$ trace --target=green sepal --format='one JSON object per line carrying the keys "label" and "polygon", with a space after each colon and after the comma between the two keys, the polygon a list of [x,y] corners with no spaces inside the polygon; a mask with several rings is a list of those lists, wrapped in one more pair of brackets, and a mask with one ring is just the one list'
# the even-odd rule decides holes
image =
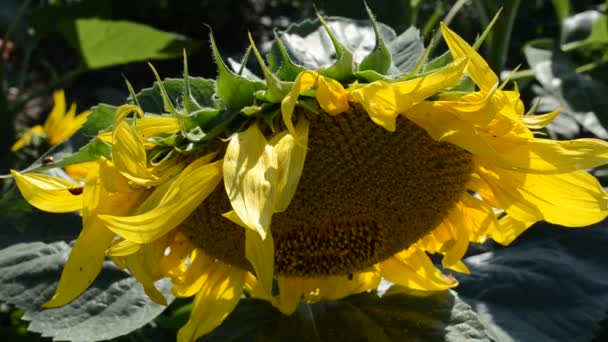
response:
{"label": "green sepal", "polygon": [[[267,102],[275,103],[279,103],[286,96],[287,92],[284,88],[279,79],[269,70],[264,61],[256,46],[250,33],[249,34],[250,46],[256,57],[266,80],[266,84],[267,88],[265,90],[259,91],[255,96]],[[262,96],[258,95],[258,94],[263,94]]]}
{"label": "green sepal", "polygon": [[262,82],[254,81],[250,80],[231,71],[224,62],[218,50],[213,34],[211,32],[210,39],[212,52],[218,68],[218,78],[216,82],[216,94],[223,102],[227,109],[237,110],[253,103],[255,91],[265,89],[265,84]]}
{"label": "green sepal", "polygon": [[164,110],[168,113],[169,113],[175,116],[179,116],[179,114],[177,110],[173,105],[167,91],[164,86],[157,71],[151,63],[148,63],[154,74],[161,93],[162,101],[163,99]]}
{"label": "green sepal", "polygon": [[183,74],[184,79],[183,88],[183,104],[187,115],[201,109],[202,108],[197,102],[192,95],[189,78],[188,68],[188,64],[186,52],[184,49],[183,54],[183,65],[184,69]]}
{"label": "green sepal", "polygon": [[347,82],[353,79],[353,75],[356,69],[353,54],[348,48],[341,44],[327,24],[317,11],[317,18],[328,34],[336,52],[337,60],[332,66],[319,68],[318,72],[323,75],[341,82]]}
{"label": "green sepal", "polygon": [[130,100],[137,106],[141,108],[141,106],[136,94],[132,85],[127,78],[123,75],[126,85],[130,95]]}
{"label": "green sepal", "polygon": [[371,70],[381,74],[386,74],[392,64],[392,56],[383,38],[378,29],[377,23],[374,16],[366,2],[364,2],[367,13],[373,28],[376,39],[376,44],[373,51],[363,59],[359,65],[358,70],[363,71]]}
{"label": "green sepal", "polygon": [[318,102],[315,98],[304,98],[300,97],[297,102],[297,106],[302,108],[306,110],[306,111],[310,113],[319,114],[319,110],[320,108]]}
{"label": "green sepal", "polygon": [[293,82],[297,77],[299,73],[306,70],[305,68],[301,66],[294,63],[290,57],[284,44],[276,32],[274,32],[276,44],[273,45],[273,49],[277,49],[281,59],[280,63],[276,59],[277,54],[272,52],[267,55],[267,59],[271,67],[270,69],[274,71],[281,80]]}

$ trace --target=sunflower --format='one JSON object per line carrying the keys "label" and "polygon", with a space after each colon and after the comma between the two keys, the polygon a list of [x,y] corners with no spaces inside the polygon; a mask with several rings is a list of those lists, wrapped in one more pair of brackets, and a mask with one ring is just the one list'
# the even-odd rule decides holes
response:
{"label": "sunflower", "polygon": [[[80,129],[86,121],[90,111],[85,111],[76,115],[76,104],[72,103],[68,111],[66,111],[66,103],[64,89],[58,89],[53,94],[54,105],[43,125],[37,125],[27,130],[23,134],[11,147],[11,152],[17,152],[34,141],[37,141],[42,138],[46,140],[50,146],[54,146],[64,141]],[[76,180],[80,180],[84,178],[88,170],[91,165],[83,163],[78,165],[69,165],[64,169],[70,176]]]}
{"label": "sunflower", "polygon": [[[453,60],[441,69],[396,78],[380,77],[369,83],[340,68],[303,69],[290,62],[285,55],[284,65],[292,69],[270,72],[252,44],[266,79],[266,84],[229,72],[212,44],[220,72],[216,90],[220,110],[205,108],[191,96],[186,72],[183,108],[175,108],[159,81],[167,115],[146,114],[136,102],[118,107],[111,129],[98,137],[111,145],[111,157],[96,159],[82,186],[49,175],[12,172],[22,194],[34,207],[53,212],[81,211],[83,227],[48,307],[62,306],[80,295],[98,274],[106,255],[137,278],[153,301],[166,303],[153,281],[169,276],[176,297],[194,297],[191,318],[179,332],[178,341],[191,341],[210,332],[231,313],[244,293],[270,302],[283,313],[292,314],[301,300],[312,302],[337,299],[377,288],[382,279],[419,291],[441,291],[458,285],[454,277],[443,273],[429,258],[428,253],[442,254],[442,268],[464,273],[470,272],[461,260],[471,242],[480,243],[490,238],[506,246],[538,220],[570,227],[588,226],[608,216],[608,196],[595,178],[583,170],[608,163],[608,144],[597,139],[556,141],[535,137],[533,129],[541,129],[558,114],[526,115],[517,88],[507,91],[480,55],[454,32],[442,25],[441,30]],[[374,64],[377,75],[388,69],[367,59],[360,63],[349,62],[351,68]],[[334,39],[339,60],[348,59],[348,51]],[[460,83],[472,80],[478,90],[458,91]],[[377,37],[377,50],[382,52],[382,39]]]}

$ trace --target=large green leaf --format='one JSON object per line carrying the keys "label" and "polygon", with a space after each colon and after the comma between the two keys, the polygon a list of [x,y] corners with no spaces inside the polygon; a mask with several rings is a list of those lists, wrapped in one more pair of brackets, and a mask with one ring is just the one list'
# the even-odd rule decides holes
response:
{"label": "large green leaf", "polygon": [[110,66],[154,59],[166,59],[182,57],[182,50],[193,51],[199,48],[199,44],[187,38],[158,30],[146,25],[125,21],[115,21],[93,18],[80,18],[71,20],[63,20],[57,23],[59,31],[66,39],[81,55],[83,66],[88,69],[96,69]]}
{"label": "large green leaf", "polygon": [[[59,340],[82,341],[102,340],[114,338],[126,334],[143,326],[160,314],[166,307],[154,303],[146,296],[142,286],[125,272],[118,269],[109,262],[105,264],[101,274],[85,293],[69,304],[55,309],[42,309],[42,304],[51,298],[57,283],[59,273],[71,249],[70,245],[63,241],[50,243],[36,242],[16,244],[4,249],[0,250],[0,301],[12,304],[25,310],[24,319],[30,322],[28,330]],[[170,280],[157,281],[157,285],[171,302]]]}
{"label": "large green leaf", "polygon": [[340,301],[311,304],[302,303],[291,317],[283,315],[266,302],[248,299],[243,300],[225,322],[203,341],[251,341],[255,340],[272,341],[431,341],[491,341],[476,315],[454,292],[446,292],[423,296],[419,294],[407,293],[394,285],[382,297],[375,293],[356,295]]}
{"label": "large green leaf", "polygon": [[[287,31],[279,35],[292,59],[296,63],[310,69],[317,69],[324,66],[329,66],[336,62],[336,51],[327,33],[318,20],[306,20],[289,27]],[[424,51],[423,45],[418,30],[414,28],[410,28],[398,36],[393,29],[386,25],[378,22],[378,30],[393,56],[393,63],[387,74],[395,74],[409,71],[417,64]],[[353,52],[355,62],[359,63],[374,50],[376,39],[370,20],[355,20],[339,17],[331,17],[326,19],[328,26],[332,31],[339,42]],[[272,52],[277,54],[278,48],[274,48]],[[276,56],[276,60],[281,60],[280,56]]]}
{"label": "large green leaf", "polygon": [[606,96],[608,89],[606,85],[586,75],[578,73],[574,64],[564,53],[558,50],[554,41],[546,39],[539,39],[528,43],[524,50],[528,63],[534,72],[536,78],[542,87],[535,89],[536,93],[543,98],[539,109],[546,111],[561,107],[561,114],[548,127],[549,132],[557,137],[572,138],[579,136],[592,134],[599,138],[608,139],[608,100]]}
{"label": "large green leaf", "polygon": [[461,297],[475,309],[482,321],[498,341],[590,341],[599,329],[599,322],[605,319],[608,306],[608,255],[605,251],[608,244],[608,226],[604,223],[591,228],[578,229],[554,227],[547,225],[538,225],[522,236],[519,242],[507,248],[500,248],[464,259],[471,272],[471,276],[459,276],[460,285],[457,289]]}

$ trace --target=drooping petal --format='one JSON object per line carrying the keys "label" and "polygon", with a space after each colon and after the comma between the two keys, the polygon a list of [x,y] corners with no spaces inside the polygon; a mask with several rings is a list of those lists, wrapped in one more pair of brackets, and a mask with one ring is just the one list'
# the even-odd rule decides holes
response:
{"label": "drooping petal", "polygon": [[238,303],[244,286],[245,271],[239,269],[231,266],[221,265],[212,273],[205,284],[195,297],[193,303],[192,310],[189,321],[178,331],[177,342],[186,342],[193,341],[210,332],[220,324],[234,309]]}
{"label": "drooping petal", "polygon": [[295,140],[294,136],[288,133],[278,135],[270,141],[270,145],[274,147],[278,163],[278,179],[274,202],[274,212],[282,212],[286,210],[295,194],[304,166],[308,142],[309,122],[303,117],[298,120],[295,129],[299,141]]}
{"label": "drooping petal", "polygon": [[107,189],[99,176],[106,166],[104,161],[100,160],[88,175],[85,184],[82,213],[83,221],[83,228],[65,265],[55,293],[51,300],[44,305],[48,307],[54,307],[61,306],[73,300],[89,287],[101,269],[105,258],[105,252],[112,242],[115,236],[111,231],[107,230],[104,224],[97,215],[101,213],[111,213],[115,215],[126,215],[133,211],[139,202],[147,195],[146,191],[134,191],[130,193],[110,193]]}
{"label": "drooping petal", "polygon": [[113,122],[113,126],[116,128],[126,117],[132,113],[136,113],[135,114],[137,118],[142,118],[144,115],[143,110],[139,107],[135,105],[131,104],[124,104],[126,105],[122,105],[116,109],[114,116]]}
{"label": "drooping petal", "polygon": [[162,293],[155,286],[154,282],[160,278],[158,274],[154,274],[155,268],[151,267],[150,262],[157,262],[159,255],[149,256],[150,250],[154,248],[153,244],[148,244],[133,254],[124,257],[126,266],[131,274],[137,281],[141,283],[147,296],[156,303],[160,305],[167,305],[166,299]]}
{"label": "drooping petal", "polygon": [[378,264],[379,272],[383,278],[402,286],[415,290],[430,291],[437,291],[446,290],[457,285],[457,281],[442,274],[433,264],[425,253],[414,245],[407,250],[400,252]]}
{"label": "drooping petal", "polygon": [[274,201],[277,185],[278,172],[277,157],[272,146],[268,145],[266,139],[256,124],[252,124],[247,130],[235,134],[231,139],[226,150],[223,167],[224,184],[227,195],[234,210],[246,226],[256,231],[264,239],[269,228],[274,207]]}
{"label": "drooping petal", "polygon": [[293,112],[299,96],[304,91],[312,88],[315,84],[319,75],[316,71],[307,70],[302,72],[297,76],[292,89],[281,102],[281,111],[283,120],[287,128],[291,134],[295,134],[295,129],[292,120]]}
{"label": "drooping petal", "polygon": [[62,213],[75,211],[81,209],[83,205],[82,187],[57,177],[44,174],[32,173],[21,174],[16,171],[10,170],[22,195],[32,206],[44,211],[56,213]]}
{"label": "drooping petal", "polygon": [[465,41],[454,32],[448,28],[445,24],[441,23],[441,31],[444,38],[454,59],[465,57],[471,58],[467,67],[467,71],[476,84],[479,86],[482,91],[487,91],[498,84],[498,78],[483,58]]}
{"label": "drooping petal", "polygon": [[[106,223],[108,228],[125,239],[138,243],[146,243],[156,240],[173,229],[187,218],[215,188],[221,180],[222,160],[209,164],[207,159],[199,158],[180,173],[167,189],[162,186],[158,188],[150,196],[154,201],[147,200],[141,205],[152,209],[138,215],[126,216],[100,215],[100,219]],[[159,193],[160,188],[165,191]]]}
{"label": "drooping petal", "polygon": [[234,210],[223,214],[223,216],[245,229],[245,255],[247,259],[251,264],[255,272],[256,278],[259,281],[263,291],[269,296],[272,292],[272,283],[274,272],[274,242],[270,231],[267,232],[264,240],[258,233],[245,225]]}
{"label": "drooping petal", "polygon": [[415,103],[422,101],[437,92],[445,88],[455,84],[463,77],[462,73],[467,63],[467,59],[463,58],[455,61],[439,71],[414,79],[401,82],[391,83],[383,81],[377,81],[355,89],[351,91],[351,95],[354,101],[361,104],[374,122],[379,125],[392,132],[396,130],[396,117],[400,114],[404,113],[410,110]]}
{"label": "drooping petal", "polygon": [[578,171],[569,173],[552,175],[528,174],[500,169],[501,168],[480,167],[479,171],[482,177],[488,184],[497,200],[499,206],[517,221],[526,222],[533,222],[543,220],[552,223],[572,227],[579,227],[591,225],[604,219],[608,214],[608,196],[596,179],[585,171]]}
{"label": "drooping petal", "polygon": [[350,107],[348,103],[348,94],[342,85],[337,81],[323,76],[319,76],[316,97],[318,102],[322,109],[330,115],[336,115],[347,111]]}

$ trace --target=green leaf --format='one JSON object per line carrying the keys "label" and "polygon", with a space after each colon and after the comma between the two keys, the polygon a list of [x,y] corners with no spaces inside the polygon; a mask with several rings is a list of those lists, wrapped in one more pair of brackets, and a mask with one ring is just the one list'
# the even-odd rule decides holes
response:
{"label": "green leaf", "polygon": [[[71,249],[70,245],[63,241],[57,241],[52,243],[34,242],[16,244],[4,249],[0,250],[0,301],[25,309],[24,320],[30,321],[29,330],[57,340],[86,341],[112,339],[136,330],[149,322],[161,313],[165,307],[151,302],[145,294],[142,286],[125,272],[118,269],[109,262],[105,263],[101,274],[88,290],[71,303],[56,309],[41,309],[42,304],[52,297],[63,265]],[[171,301],[170,283],[167,279],[156,283],[164,295]]]}
{"label": "green leaf", "polygon": [[68,2],[48,2],[43,6],[33,10],[29,22],[37,33],[35,34],[43,34],[55,31],[58,17],[64,20],[69,19],[74,20],[80,18],[110,18],[112,15],[112,4],[104,0],[86,0],[88,1]]}
{"label": "green leaf", "polygon": [[242,300],[234,311],[223,324],[202,341],[206,342],[219,341],[250,341],[254,340],[273,341],[418,341],[490,341],[475,313],[453,292],[437,293],[425,296],[403,292],[398,287],[394,287],[381,297],[374,293],[357,295],[339,301],[308,304],[302,302],[294,314],[290,316],[283,315],[266,302],[248,299]]}
{"label": "green leaf", "polygon": [[571,16],[565,19],[563,24],[561,41],[564,50],[569,50],[581,48],[601,48],[608,44],[608,24],[606,15],[594,10],[588,10]]}
{"label": "green leaf", "polygon": [[414,69],[424,54],[425,50],[419,30],[414,27],[410,27],[394,39],[389,42],[388,47],[392,55],[393,64],[396,69],[389,73],[395,74],[399,73],[401,74],[406,73]]}
{"label": "green leaf", "polygon": [[608,304],[608,255],[605,251],[608,241],[608,226],[604,223],[591,228],[570,229],[542,224],[536,226],[524,235],[512,246],[506,248],[498,247],[488,252],[469,257],[464,260],[471,271],[471,276],[459,276],[460,285],[457,289],[461,297],[477,311],[479,317],[497,341],[591,341],[598,330],[600,321],[605,320]]}
{"label": "green leaf", "polygon": [[542,99],[539,109],[543,111],[549,111],[561,107],[561,114],[547,127],[548,131],[558,137],[573,138],[579,135],[589,135],[589,132],[599,138],[608,140],[608,100],[606,96],[608,89],[606,85],[585,75],[578,73],[574,64],[569,57],[559,50],[553,40],[545,39],[539,39],[530,42],[525,46],[524,51],[526,58],[542,88],[535,88],[536,92]]}
{"label": "green leaf", "polygon": [[125,21],[115,21],[93,18],[78,18],[80,19],[62,20],[56,24],[59,31],[73,48],[79,52],[82,58],[83,67],[87,69],[96,69],[110,66],[154,59],[168,59],[181,57],[182,50],[195,51],[199,48],[199,43],[171,33],[163,32],[146,25]]}
{"label": "green leaf", "polygon": [[[338,57],[332,42],[318,19],[313,20],[307,19],[292,25],[284,32],[279,34],[288,54],[295,63],[307,69],[317,69],[330,66],[336,62]],[[375,49],[375,34],[369,20],[355,20],[339,17],[330,17],[325,20],[337,40],[353,53],[354,62],[359,63]],[[389,43],[396,38],[395,31],[383,23],[378,23],[378,30],[385,42]]]}

